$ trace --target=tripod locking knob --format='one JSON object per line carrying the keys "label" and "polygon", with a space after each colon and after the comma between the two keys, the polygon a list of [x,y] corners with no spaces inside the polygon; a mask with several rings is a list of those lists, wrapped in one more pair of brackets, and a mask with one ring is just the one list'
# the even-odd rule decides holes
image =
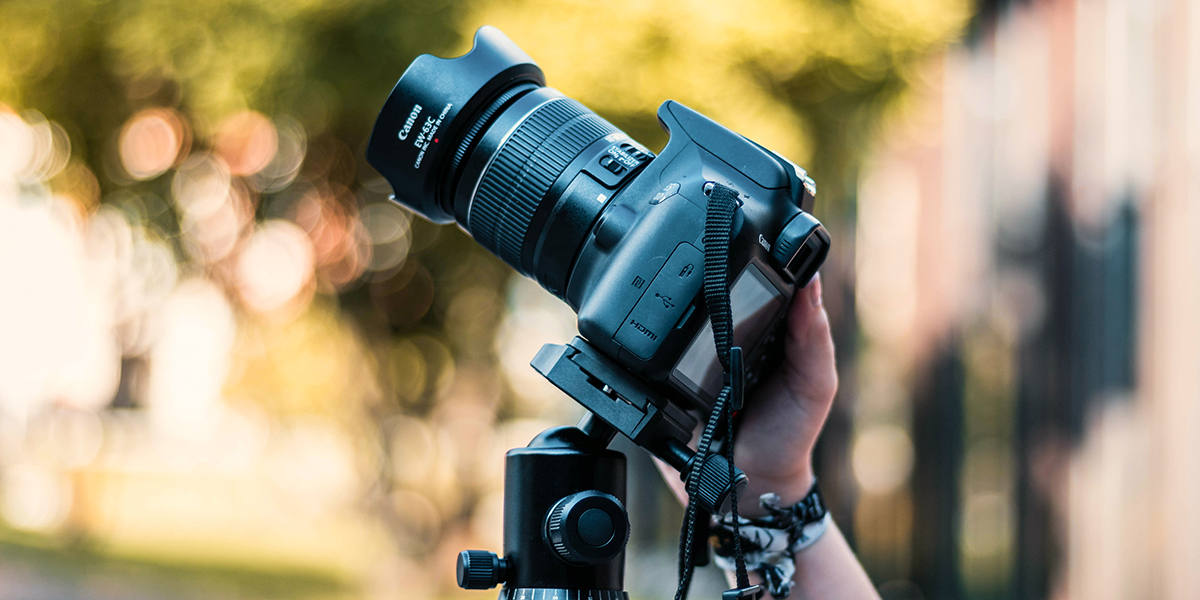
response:
{"label": "tripod locking knob", "polygon": [[[734,468],[734,480],[731,486],[729,479],[729,462],[725,457],[719,454],[709,454],[707,459],[700,466],[700,470],[697,474],[697,493],[700,506],[711,513],[724,513],[730,511],[731,501],[731,492],[735,489],[740,493],[744,490],[748,482],[748,477],[738,468]],[[689,471],[694,467],[694,463],[700,460],[697,455],[688,464]],[[687,470],[682,477],[687,482]]]}
{"label": "tripod locking knob", "polygon": [[566,496],[553,505],[547,515],[544,531],[545,540],[559,557],[567,563],[577,565],[597,565],[610,562],[622,552],[628,540],[629,532],[628,518],[623,504],[614,496],[594,490],[590,490]]}
{"label": "tripod locking knob", "polygon": [[507,560],[499,557],[494,553],[481,550],[465,550],[458,554],[456,573],[458,585],[464,589],[473,590],[489,589],[505,581],[507,574]]}

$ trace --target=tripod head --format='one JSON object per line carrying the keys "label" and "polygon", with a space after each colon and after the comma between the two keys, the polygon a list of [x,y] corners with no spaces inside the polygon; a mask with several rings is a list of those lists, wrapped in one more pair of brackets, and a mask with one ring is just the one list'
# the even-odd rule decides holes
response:
{"label": "tripod head", "polygon": [[[500,600],[629,600],[623,589],[624,549],[630,532],[625,505],[625,455],[606,448],[619,432],[679,471],[683,480],[699,464],[697,499],[704,514],[724,510],[735,487],[740,491],[747,483],[746,475],[736,468],[734,482],[730,484],[728,460],[716,453],[703,460],[687,445],[697,421],[615,365],[579,337],[564,345],[546,344],[531,362],[534,368],[589,411],[576,427],[555,427],[542,432],[526,447],[510,450],[506,455],[504,521],[504,558],[480,549],[460,552],[457,567],[458,584],[465,589],[489,589],[503,582]],[[706,536],[700,536],[693,551],[707,556]]]}
{"label": "tripod head", "polygon": [[504,518],[504,559],[488,551],[468,550],[459,554],[457,568],[458,584],[465,589],[487,589],[504,582],[500,598],[506,600],[628,600],[623,588],[624,550],[630,532],[625,505],[626,463],[624,454],[605,448],[615,430],[594,427],[590,433],[576,427],[555,427],[540,433],[527,447],[510,450],[506,455]]}
{"label": "tripod head", "polygon": [[601,423],[618,432],[677,470],[683,480],[700,463],[698,500],[701,508],[710,513],[726,512],[733,489],[742,490],[748,481],[744,473],[737,468],[731,485],[728,461],[721,455],[710,455],[703,462],[688,445],[697,424],[696,418],[683,411],[611,361],[580,337],[576,337],[567,345],[546,344],[530,363],[536,370],[589,411],[589,426],[594,427]]}

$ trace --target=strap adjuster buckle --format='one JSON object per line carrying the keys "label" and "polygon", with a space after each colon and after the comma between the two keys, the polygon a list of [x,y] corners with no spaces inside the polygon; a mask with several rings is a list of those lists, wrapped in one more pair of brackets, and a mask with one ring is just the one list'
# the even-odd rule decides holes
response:
{"label": "strap adjuster buckle", "polygon": [[725,375],[725,383],[731,387],[730,392],[731,410],[736,411],[740,410],[743,404],[745,381],[745,377],[742,348],[735,346],[730,349],[729,360],[729,368]]}

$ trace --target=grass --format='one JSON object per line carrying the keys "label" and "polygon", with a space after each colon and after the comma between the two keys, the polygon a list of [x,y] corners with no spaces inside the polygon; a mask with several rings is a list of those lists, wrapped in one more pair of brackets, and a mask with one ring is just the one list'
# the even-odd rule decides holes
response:
{"label": "grass", "polygon": [[138,590],[149,597],[225,597],[269,599],[282,598],[305,598],[318,599],[359,597],[357,586],[331,573],[318,570],[283,566],[279,567],[211,562],[180,562],[160,559],[153,556],[120,556],[106,553],[103,549],[87,543],[65,544],[59,540],[29,534],[0,527],[0,562],[11,567],[17,565],[60,587],[87,589],[97,579]]}

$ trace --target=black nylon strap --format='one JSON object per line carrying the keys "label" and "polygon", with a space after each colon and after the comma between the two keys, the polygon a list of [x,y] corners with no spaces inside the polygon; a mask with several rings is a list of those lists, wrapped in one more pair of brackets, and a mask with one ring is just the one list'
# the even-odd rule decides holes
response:
{"label": "black nylon strap", "polygon": [[680,582],[674,600],[686,600],[694,568],[692,551],[695,540],[696,524],[699,502],[697,498],[699,483],[699,474],[704,461],[708,458],[713,436],[728,403],[730,390],[727,385],[720,393],[698,442],[696,456],[696,464],[692,466],[687,479],[687,490],[689,501],[685,514],[679,571]]}
{"label": "black nylon strap", "polygon": [[708,459],[711,443],[717,427],[724,421],[726,428],[724,452],[729,464],[731,510],[735,529],[734,539],[736,562],[737,589],[726,592],[737,597],[756,597],[761,593],[757,586],[750,586],[737,528],[739,523],[733,452],[734,441],[733,412],[741,407],[744,382],[741,349],[733,346],[733,324],[730,302],[729,255],[734,218],[739,205],[737,190],[710,182],[704,187],[708,199],[704,235],[704,291],[716,347],[716,353],[725,373],[725,383],[713,407],[697,446],[697,465],[692,467],[687,480],[688,503],[681,540],[680,580],[675,599],[686,600],[694,568],[692,550],[696,535],[698,474],[702,463]]}
{"label": "black nylon strap", "polygon": [[705,262],[704,277],[704,292],[716,344],[718,358],[727,373],[729,372],[729,353],[732,342],[733,327],[729,296],[729,280],[728,250],[731,243],[733,220],[737,207],[738,194],[735,190],[718,184],[711,184],[705,188],[710,200],[708,200],[704,234]]}

